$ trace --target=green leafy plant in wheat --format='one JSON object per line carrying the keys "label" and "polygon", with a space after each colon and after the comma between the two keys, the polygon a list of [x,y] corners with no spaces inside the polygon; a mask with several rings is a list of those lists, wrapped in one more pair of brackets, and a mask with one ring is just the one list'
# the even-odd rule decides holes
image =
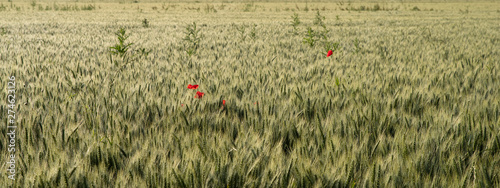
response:
{"label": "green leafy plant in wheat", "polygon": [[322,16],[319,11],[319,10],[316,12],[315,19],[313,22],[314,25],[316,25],[320,26],[325,27],[325,22],[324,24],[325,16]]}
{"label": "green leafy plant in wheat", "polygon": [[2,36],[7,34],[10,32],[4,27],[0,27],[0,36]]}
{"label": "green leafy plant in wheat", "polygon": [[[0,11],[3,11],[7,10],[7,6],[3,5],[3,3],[1,3],[0,6]],[[11,4],[12,6],[12,3]]]}
{"label": "green leafy plant in wheat", "polygon": [[258,37],[257,36],[256,32],[257,34],[256,29],[257,25],[255,24],[253,24],[253,26],[249,34],[250,38],[253,40],[254,40]]}
{"label": "green leafy plant in wheat", "polygon": [[150,24],[148,20],[146,18],[142,20],[142,26],[145,28],[149,28]]}
{"label": "green leafy plant in wheat", "polygon": [[[334,53],[338,50],[339,46],[339,42],[333,42],[329,40],[330,30],[326,25],[325,20],[326,18],[320,14],[319,9],[316,13],[315,18],[313,22],[313,24],[317,26],[319,31],[321,28],[321,31],[315,32],[309,27],[308,32],[304,41],[312,47],[316,41],[319,41],[323,46],[325,52],[329,51],[330,49]],[[315,40],[314,37],[318,37]]]}
{"label": "green leafy plant in wheat", "polygon": [[358,38],[357,38],[354,40],[355,54],[357,54],[361,51],[360,42]]}
{"label": "green leafy plant in wheat", "polygon": [[[307,44],[311,47],[312,47],[318,42],[322,43],[324,48],[324,51],[328,51],[330,50],[335,51],[339,48],[339,43],[337,42],[333,42],[329,41],[329,35],[330,31],[327,27],[324,21],[325,17],[321,15],[319,11],[317,11],[315,18],[312,25],[316,25],[318,30],[323,29],[320,31],[316,31],[311,28],[313,27],[308,27],[307,30],[306,35],[303,39],[303,44]],[[293,20],[292,25],[295,28],[294,24],[297,22]],[[291,17],[296,19],[297,14]]]}
{"label": "green leafy plant in wheat", "polygon": [[216,10],[214,5],[207,4],[204,9],[206,13],[217,13],[217,10]]}
{"label": "green leafy plant in wheat", "polygon": [[31,5],[33,10],[34,10],[37,4],[36,0],[33,0],[30,5]]}
{"label": "green leafy plant in wheat", "polygon": [[321,38],[326,41],[327,39],[328,41],[328,35],[330,32],[330,30],[328,29],[324,20],[325,20],[325,16],[322,16],[318,10],[315,17],[315,21],[314,19],[313,24],[317,26],[322,28],[323,30],[320,32],[319,33],[320,38]]}
{"label": "green leafy plant in wheat", "polygon": [[182,39],[188,43],[185,46],[185,50],[188,55],[191,56],[197,52],[195,51],[199,48],[200,42],[203,36],[200,32],[202,30],[197,28],[196,22],[191,23],[193,24],[188,24],[186,28],[185,35],[186,36]]}
{"label": "green leafy plant in wheat", "polygon": [[329,41],[329,35],[328,35],[330,31],[325,26],[323,31],[320,34],[321,40],[322,38],[322,42],[324,49],[325,53],[326,52],[330,50],[334,53],[338,50],[339,46],[339,44],[340,43],[336,42]]}
{"label": "green leafy plant in wheat", "polygon": [[339,43],[338,42],[324,41],[323,43],[324,51],[327,51],[332,50],[333,54],[334,53],[338,50],[339,46]]}
{"label": "green leafy plant in wheat", "polygon": [[296,28],[300,25],[301,21],[300,21],[298,13],[293,13],[295,14],[290,17],[292,17],[292,21],[291,24],[293,28],[293,32],[296,34],[297,34],[298,28]]}
{"label": "green leafy plant in wheat", "polygon": [[252,3],[248,3],[244,5],[243,12],[247,12],[254,11],[256,10],[255,5],[253,3],[252,1]]}
{"label": "green leafy plant in wheat", "polygon": [[133,45],[133,43],[126,43],[126,41],[129,37],[130,36],[126,34],[126,30],[124,28],[120,28],[115,34],[116,38],[117,36],[118,43],[111,47],[108,47],[112,50],[110,52],[115,55],[117,55],[123,58],[125,57],[131,45]]}
{"label": "green leafy plant in wheat", "polygon": [[245,31],[247,26],[243,24],[240,26],[235,26],[235,27],[240,35],[240,39],[241,41],[245,41],[245,40],[247,36],[245,35]]}
{"label": "green leafy plant in wheat", "polygon": [[316,41],[317,41],[316,36],[316,34],[314,30],[310,27],[308,27],[306,35],[303,39],[303,43],[309,45],[311,47],[313,47],[314,46]]}

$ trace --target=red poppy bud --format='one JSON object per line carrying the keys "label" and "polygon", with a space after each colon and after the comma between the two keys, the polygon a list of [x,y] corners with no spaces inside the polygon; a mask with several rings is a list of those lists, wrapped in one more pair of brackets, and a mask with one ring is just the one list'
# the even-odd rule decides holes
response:
{"label": "red poppy bud", "polygon": [[331,56],[333,53],[332,49],[331,51],[330,49],[327,54],[327,57]]}
{"label": "red poppy bud", "polygon": [[192,85],[190,84],[186,87],[189,89],[196,89],[200,86],[198,85]]}
{"label": "red poppy bud", "polygon": [[197,91],[196,96],[195,94],[195,98],[197,98],[201,99],[203,97],[204,93],[202,92]]}

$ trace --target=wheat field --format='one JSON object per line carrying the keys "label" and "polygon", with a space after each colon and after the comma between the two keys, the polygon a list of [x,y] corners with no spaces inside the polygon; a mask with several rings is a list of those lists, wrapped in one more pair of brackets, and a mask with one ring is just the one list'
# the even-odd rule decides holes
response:
{"label": "wheat field", "polygon": [[[431,3],[341,1],[337,2],[184,2],[63,2],[41,1],[17,2],[0,2],[0,82],[4,94],[0,101],[0,150],[2,167],[0,185],[14,187],[499,187],[500,180],[500,7],[498,2],[469,3],[465,2]],[[15,181],[8,177],[9,140],[8,129],[8,81],[15,75],[16,150]],[[199,85],[197,89],[188,89],[188,84]]]}

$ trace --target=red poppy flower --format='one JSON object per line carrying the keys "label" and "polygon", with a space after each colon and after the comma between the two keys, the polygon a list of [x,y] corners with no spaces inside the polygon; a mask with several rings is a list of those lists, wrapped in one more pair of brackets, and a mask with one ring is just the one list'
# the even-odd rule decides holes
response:
{"label": "red poppy flower", "polygon": [[200,98],[201,99],[203,97],[204,93],[202,92],[197,91],[196,96],[195,94],[195,98]]}
{"label": "red poppy flower", "polygon": [[223,102],[224,107],[226,102],[224,99]]}
{"label": "red poppy flower", "polygon": [[331,56],[333,53],[332,49],[331,51],[330,49],[327,54],[327,57]]}
{"label": "red poppy flower", "polygon": [[186,87],[189,89],[196,89],[200,86],[198,85],[192,85],[190,84]]}
{"label": "red poppy flower", "polygon": [[182,108],[184,105],[185,104],[181,104]]}

